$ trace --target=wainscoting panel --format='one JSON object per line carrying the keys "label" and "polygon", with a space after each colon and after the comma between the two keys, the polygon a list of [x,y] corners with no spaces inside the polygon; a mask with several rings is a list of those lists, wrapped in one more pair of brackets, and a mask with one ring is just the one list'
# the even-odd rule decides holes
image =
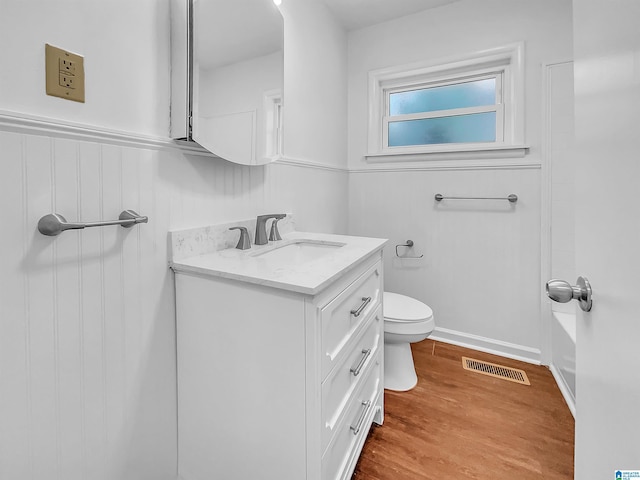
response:
{"label": "wainscoting panel", "polygon": [[[98,138],[84,140],[21,128],[0,132],[0,197],[2,205],[0,263],[5,270],[0,279],[0,479],[112,480],[175,480],[177,468],[175,330],[175,300],[172,274],[167,265],[167,231],[227,221],[273,212],[293,212],[305,229],[339,233],[346,233],[347,171],[289,164],[249,167],[234,165],[218,159],[186,154],[169,146],[117,142]],[[149,223],[126,229],[115,226],[68,231],[56,237],[42,236],[36,228],[39,217],[55,211],[71,221],[115,220],[124,208],[149,216]]]}
{"label": "wainscoting panel", "polygon": [[[350,209],[350,234],[389,238],[385,251],[385,289],[415,297],[433,308],[436,327],[434,338],[535,363],[540,361],[540,165],[527,167],[493,166],[445,170],[408,171],[401,169],[385,171],[352,172],[349,183]],[[438,202],[433,198],[437,192],[446,196],[505,197],[513,192],[519,196],[516,204],[503,200],[445,200]],[[415,242],[413,248],[400,247],[398,253],[405,257],[424,255],[418,259],[396,257],[395,245],[403,244],[409,239]]]}

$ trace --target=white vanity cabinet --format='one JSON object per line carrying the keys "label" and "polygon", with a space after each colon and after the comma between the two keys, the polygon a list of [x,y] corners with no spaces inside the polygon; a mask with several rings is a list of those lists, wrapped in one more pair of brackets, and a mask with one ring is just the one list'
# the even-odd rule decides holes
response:
{"label": "white vanity cabinet", "polygon": [[183,480],[341,480],[350,478],[372,422],[383,422],[383,391],[382,242],[379,247],[353,264],[314,295],[173,268],[176,275],[178,382],[178,419],[179,477]]}

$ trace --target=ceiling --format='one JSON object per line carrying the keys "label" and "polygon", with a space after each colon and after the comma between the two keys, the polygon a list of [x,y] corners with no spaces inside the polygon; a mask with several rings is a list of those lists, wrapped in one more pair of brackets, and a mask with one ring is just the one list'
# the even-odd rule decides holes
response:
{"label": "ceiling", "polygon": [[[197,61],[202,68],[214,68],[274,52],[281,49],[283,20],[272,0],[234,0],[230,1],[218,0],[194,0],[195,36],[194,41]],[[346,30],[354,30],[455,2],[460,0],[322,0]]]}
{"label": "ceiling", "polygon": [[453,3],[460,0],[323,0],[324,2],[347,30],[353,30],[412,14],[428,9],[438,7],[444,5]]}

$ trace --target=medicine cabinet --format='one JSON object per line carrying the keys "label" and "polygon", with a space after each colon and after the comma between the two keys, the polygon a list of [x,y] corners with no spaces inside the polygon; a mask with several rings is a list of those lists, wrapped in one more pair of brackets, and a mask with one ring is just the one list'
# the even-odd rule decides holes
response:
{"label": "medicine cabinet", "polygon": [[283,18],[273,0],[172,0],[171,8],[172,36],[172,80],[171,137],[181,142],[194,143],[223,159],[245,165],[262,165],[276,160],[282,153],[283,83]]}

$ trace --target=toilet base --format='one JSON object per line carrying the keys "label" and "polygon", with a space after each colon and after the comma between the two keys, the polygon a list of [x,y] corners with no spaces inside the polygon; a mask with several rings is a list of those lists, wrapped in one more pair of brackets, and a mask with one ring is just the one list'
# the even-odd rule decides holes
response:
{"label": "toilet base", "polygon": [[384,388],[389,390],[400,391],[407,391],[413,389],[417,384],[417,378],[412,353],[409,342],[395,343],[385,343],[384,348]]}

